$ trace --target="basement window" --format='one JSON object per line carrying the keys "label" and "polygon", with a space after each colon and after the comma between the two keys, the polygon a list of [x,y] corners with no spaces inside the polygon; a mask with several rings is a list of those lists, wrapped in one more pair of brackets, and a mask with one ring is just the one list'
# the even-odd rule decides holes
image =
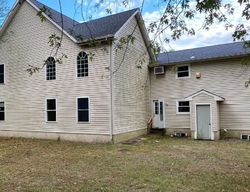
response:
{"label": "basement window", "polygon": [[176,77],[177,79],[188,78],[190,77],[190,66],[188,65],[183,65],[181,66],[177,66],[176,69]]}
{"label": "basement window", "polygon": [[177,104],[177,114],[189,114],[190,112],[190,102],[188,101],[178,101]]}
{"label": "basement window", "polygon": [[4,121],[5,119],[5,107],[4,102],[0,102],[0,121]]}

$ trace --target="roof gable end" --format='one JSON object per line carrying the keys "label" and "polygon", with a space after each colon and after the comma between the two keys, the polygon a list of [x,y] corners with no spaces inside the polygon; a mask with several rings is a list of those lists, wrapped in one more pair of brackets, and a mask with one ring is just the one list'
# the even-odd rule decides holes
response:
{"label": "roof gable end", "polygon": [[226,100],[222,97],[206,90],[204,89],[201,90],[185,98],[186,101],[192,101],[194,97],[198,96],[202,94],[203,94],[213,97],[215,101],[222,101]]}

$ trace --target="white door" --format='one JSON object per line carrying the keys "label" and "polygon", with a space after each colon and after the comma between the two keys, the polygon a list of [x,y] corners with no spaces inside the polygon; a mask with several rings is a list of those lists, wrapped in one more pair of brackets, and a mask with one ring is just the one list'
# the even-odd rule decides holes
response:
{"label": "white door", "polygon": [[211,130],[210,109],[210,105],[197,105],[196,108],[197,116],[196,114],[197,120],[197,139],[206,139],[210,140],[211,138]]}
{"label": "white door", "polygon": [[161,100],[153,100],[153,128],[165,128],[164,123],[164,102]]}

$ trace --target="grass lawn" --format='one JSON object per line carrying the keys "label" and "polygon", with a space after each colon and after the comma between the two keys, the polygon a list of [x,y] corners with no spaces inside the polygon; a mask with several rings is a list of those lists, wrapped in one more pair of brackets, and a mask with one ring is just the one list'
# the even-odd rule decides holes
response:
{"label": "grass lawn", "polygon": [[237,140],[211,141],[196,141],[189,139],[178,139],[156,136],[147,136],[137,144],[119,144],[115,145],[107,144],[89,144],[40,140],[18,139],[8,139],[0,138],[0,191],[100,191],[179,191],[207,191],[215,192],[218,191],[250,191],[250,142],[245,142]]}

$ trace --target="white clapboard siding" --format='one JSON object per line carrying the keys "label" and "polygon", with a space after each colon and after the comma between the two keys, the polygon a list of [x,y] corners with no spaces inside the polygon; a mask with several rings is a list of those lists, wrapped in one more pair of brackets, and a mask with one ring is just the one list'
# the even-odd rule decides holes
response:
{"label": "white clapboard siding", "polygon": [[[156,77],[153,73],[153,69],[151,72],[151,93],[152,99],[160,98],[164,98],[168,105],[165,107],[166,113],[166,124],[168,128],[190,128],[190,119],[189,115],[176,114],[176,101],[180,100],[202,89],[205,89],[218,95],[225,98],[225,102],[219,103],[219,113],[220,127],[221,129],[244,130],[249,130],[250,124],[250,104],[249,100],[250,96],[250,89],[245,87],[245,82],[249,77],[250,71],[241,66],[241,59],[229,59],[227,60],[203,62],[191,64],[191,78],[185,79],[176,79],[174,67],[167,67],[167,71],[165,75]],[[201,72],[201,78],[197,80],[195,76],[196,72]]]}
{"label": "white clapboard siding", "polygon": [[[6,122],[0,122],[0,130],[27,131],[56,132],[98,134],[110,134],[110,88],[109,71],[104,68],[110,65],[109,46],[103,46],[97,49],[82,49],[67,37],[63,37],[62,49],[58,54],[65,53],[68,57],[63,64],[57,64],[57,73],[56,80],[48,81],[45,80],[45,72],[44,70],[31,76],[25,71],[29,65],[34,65],[41,66],[43,62],[50,54],[51,48],[48,44],[48,37],[55,32],[58,36],[61,32],[48,21],[42,23],[39,18],[35,9],[30,6],[27,2],[24,2],[6,31],[11,35],[5,35],[5,41],[0,43],[0,63],[5,63],[6,75],[6,81],[5,85],[0,85],[0,101],[4,101],[6,105]],[[91,122],[88,124],[80,124],[76,123],[76,98],[81,96],[88,96],[90,99]],[[76,76],[76,60],[77,56],[80,51],[84,51],[87,53],[93,51],[95,54],[93,61],[89,61],[89,76],[77,79]],[[57,123],[45,123],[45,98],[57,98]]]}
{"label": "white clapboard siding", "polygon": [[[134,18],[127,22],[120,32],[116,36],[117,41],[121,38],[131,34],[135,30],[133,35],[135,39],[134,43],[129,45],[127,51],[125,45],[123,50],[118,50],[117,53],[114,49],[113,58],[114,63],[113,66],[113,71],[116,71],[113,76],[113,105],[114,109],[113,113],[114,117],[114,134],[123,133],[147,128],[148,109],[149,91],[149,75],[148,70],[149,56],[136,19]],[[140,56],[145,59],[145,63],[142,64],[141,69],[137,68],[138,63],[139,65]],[[121,61],[125,53],[125,58],[123,62]]]}

